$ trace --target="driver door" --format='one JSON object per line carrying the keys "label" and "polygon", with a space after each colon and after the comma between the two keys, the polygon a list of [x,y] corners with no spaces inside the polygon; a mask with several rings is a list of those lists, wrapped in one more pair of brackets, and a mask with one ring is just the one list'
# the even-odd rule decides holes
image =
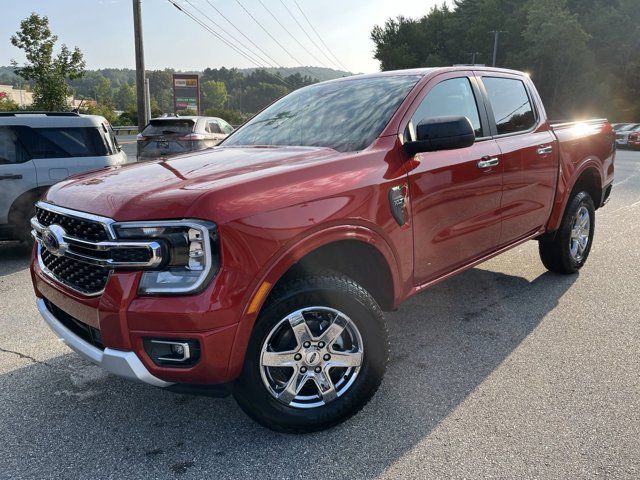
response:
{"label": "driver door", "polygon": [[460,115],[467,117],[475,131],[476,141],[472,146],[458,149],[419,153],[407,164],[411,166],[408,176],[410,197],[413,215],[414,241],[414,280],[417,285],[437,278],[481,257],[497,247],[499,241],[501,224],[500,207],[503,174],[500,162],[500,151],[495,141],[491,138],[484,105],[475,78],[471,72],[457,71],[435,77],[425,88],[408,113],[409,119],[404,135],[409,140],[415,139],[415,127],[420,121],[433,117]]}

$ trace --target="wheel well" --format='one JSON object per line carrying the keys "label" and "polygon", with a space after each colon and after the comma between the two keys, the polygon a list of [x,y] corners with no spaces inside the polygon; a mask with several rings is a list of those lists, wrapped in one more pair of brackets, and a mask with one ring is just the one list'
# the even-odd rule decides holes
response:
{"label": "wheel well", "polygon": [[278,283],[289,280],[293,277],[298,278],[322,272],[327,270],[344,274],[359,284],[372,295],[383,310],[391,310],[394,306],[394,290],[392,274],[385,258],[375,247],[361,241],[353,240],[344,240],[325,245],[307,254],[291,267],[281,278]]}
{"label": "wheel well", "polygon": [[11,224],[11,219],[26,209],[29,210],[28,214],[30,215],[35,212],[34,205],[50,187],[38,187],[25,192],[14,200],[9,211],[9,218]]}
{"label": "wheel well", "polygon": [[602,188],[599,173],[594,168],[590,168],[581,173],[581,174],[576,181],[572,190],[571,198],[577,193],[581,191],[586,191],[591,197],[596,209],[600,207],[600,203],[602,199]]}

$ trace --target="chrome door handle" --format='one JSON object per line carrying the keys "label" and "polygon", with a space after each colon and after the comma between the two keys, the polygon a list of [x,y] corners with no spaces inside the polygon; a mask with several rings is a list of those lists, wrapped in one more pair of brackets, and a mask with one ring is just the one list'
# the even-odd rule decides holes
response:
{"label": "chrome door handle", "polygon": [[499,159],[495,157],[491,158],[485,159],[478,161],[477,166],[479,168],[489,168],[495,166],[499,164]]}
{"label": "chrome door handle", "polygon": [[540,146],[537,150],[538,155],[543,155],[551,153],[553,151],[553,147],[551,146]]}

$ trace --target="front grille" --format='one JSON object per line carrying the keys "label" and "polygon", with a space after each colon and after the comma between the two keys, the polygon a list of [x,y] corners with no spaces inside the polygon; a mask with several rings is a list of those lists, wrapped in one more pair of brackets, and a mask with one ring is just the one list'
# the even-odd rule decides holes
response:
{"label": "front grille", "polygon": [[59,257],[54,255],[47,251],[45,247],[40,247],[40,254],[43,264],[50,273],[61,283],[73,289],[85,294],[95,294],[104,290],[107,281],[111,270],[102,267],[86,263],[67,257]]}
{"label": "front grille", "polygon": [[46,227],[55,224],[60,225],[70,235],[78,239],[95,242],[108,240],[108,235],[105,227],[102,223],[95,221],[71,216],[47,210],[36,206],[36,218],[41,225]]}
{"label": "front grille", "polygon": [[104,350],[105,347],[103,343],[101,332],[97,329],[78,320],[61,309],[47,299],[45,297],[44,301],[47,308],[54,316],[61,323],[68,329],[76,335],[99,349]]}
{"label": "front grille", "polygon": [[125,240],[113,237],[108,227],[114,220],[39,202],[36,206],[36,217],[31,219],[33,234],[39,245],[38,254],[40,265],[44,273],[58,282],[84,295],[100,295],[105,288],[110,274],[114,269],[125,270],[155,268],[163,263],[163,241]]}

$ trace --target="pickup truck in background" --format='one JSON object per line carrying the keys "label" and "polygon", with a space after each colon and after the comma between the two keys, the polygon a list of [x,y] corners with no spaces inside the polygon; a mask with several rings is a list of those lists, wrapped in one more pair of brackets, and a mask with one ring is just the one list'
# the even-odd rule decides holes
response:
{"label": "pickup truck in background", "polygon": [[171,158],[86,174],[54,185],[38,205],[31,225],[36,239],[31,271],[39,309],[46,322],[73,350],[112,373],[167,389],[217,395],[232,392],[244,411],[261,424],[278,431],[305,432],[327,428],[348,418],[364,406],[383,380],[389,348],[383,311],[392,310],[413,294],[528,240],[536,240],[545,268],[561,274],[574,274],[587,262],[593,239],[596,212],[609,198],[614,172],[615,134],[606,119],[552,125],[531,80],[521,72],[493,68],[449,67],[388,72],[344,78],[301,88],[271,105],[214,148]]}

